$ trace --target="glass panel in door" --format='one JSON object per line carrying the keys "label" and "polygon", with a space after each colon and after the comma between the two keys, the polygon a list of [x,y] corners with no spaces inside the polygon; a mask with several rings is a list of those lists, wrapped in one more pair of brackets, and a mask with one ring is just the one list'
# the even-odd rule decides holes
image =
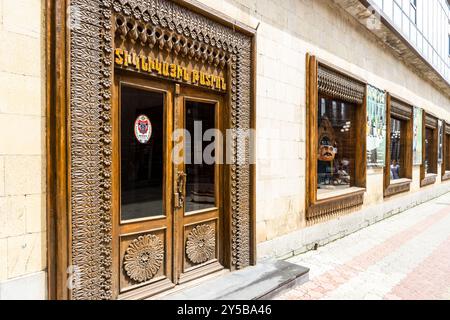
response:
{"label": "glass panel in door", "polygon": [[185,106],[185,122],[186,130],[190,133],[191,139],[185,139],[185,145],[186,159],[185,163],[186,181],[186,201],[185,212],[187,213],[215,208],[216,206],[215,182],[216,184],[216,170],[215,160],[216,152],[214,147],[207,147],[218,143],[213,138],[209,139],[204,139],[205,133],[209,133],[216,128],[215,124],[216,114],[215,104],[202,102],[191,101],[187,100]]}
{"label": "glass panel in door", "polygon": [[150,218],[164,215],[163,204],[164,170],[165,170],[163,149],[164,145],[164,93],[154,92],[132,87],[123,86],[121,93],[121,146],[120,150],[121,166],[121,221],[125,221]]}

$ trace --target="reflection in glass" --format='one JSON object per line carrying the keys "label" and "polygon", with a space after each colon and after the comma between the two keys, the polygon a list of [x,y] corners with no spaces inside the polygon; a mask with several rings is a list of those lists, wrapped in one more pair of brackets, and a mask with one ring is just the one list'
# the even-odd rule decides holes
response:
{"label": "reflection in glass", "polygon": [[[121,148],[120,152],[121,160],[121,213],[122,221],[152,217],[164,215],[163,206],[163,176],[164,166],[163,162],[164,112],[164,94],[123,86],[121,90]],[[135,126],[137,118],[143,115],[150,120],[151,135],[149,141],[145,143],[140,142],[135,135]],[[145,127],[140,129],[149,129]]]}
{"label": "reflection in glass", "polygon": [[355,105],[331,99],[321,98],[319,102],[318,123],[318,140],[319,152],[318,161],[318,188],[324,190],[330,190],[343,189],[351,187],[355,179],[355,142],[356,138],[355,133]]}
{"label": "reflection in glass", "polygon": [[402,140],[402,121],[391,117],[391,145],[390,147],[391,155],[390,176],[391,180],[397,180],[402,177],[401,173],[402,155],[403,157],[401,138]]}
{"label": "reflection in glass", "polygon": [[[215,164],[206,164],[204,160],[203,153],[206,147],[215,141],[203,141],[202,138],[207,130],[215,128],[215,105],[207,103],[187,101],[185,105],[185,125],[186,129],[190,134],[192,139],[199,137],[202,141],[185,141],[185,152],[188,160],[186,161],[185,168],[187,174],[186,183],[186,205],[185,212],[190,212],[212,208],[216,207],[215,188]],[[198,130],[201,125],[201,132],[195,132],[194,127]],[[215,150],[211,156],[215,157]],[[197,144],[199,147],[195,147]]]}
{"label": "reflection in glass", "polygon": [[433,141],[434,133],[432,129],[428,128],[426,128],[425,133],[425,170],[426,174],[430,174],[435,173],[432,165],[431,162],[433,158],[432,156],[433,148]]}

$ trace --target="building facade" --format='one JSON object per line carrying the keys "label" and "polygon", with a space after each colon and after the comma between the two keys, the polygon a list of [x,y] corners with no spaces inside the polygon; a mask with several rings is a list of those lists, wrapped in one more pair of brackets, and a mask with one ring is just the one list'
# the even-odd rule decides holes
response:
{"label": "building facade", "polygon": [[[223,270],[237,271],[269,258],[285,258],[325,244],[371,224],[450,191],[450,77],[449,10],[448,1],[350,0],[206,0],[196,1],[148,0],[74,0],[68,1],[0,0],[0,35],[5,41],[0,67],[0,299],[28,298],[47,299],[141,299],[163,294]],[[195,160],[212,144],[214,161]],[[196,144],[196,129],[204,140]]]}

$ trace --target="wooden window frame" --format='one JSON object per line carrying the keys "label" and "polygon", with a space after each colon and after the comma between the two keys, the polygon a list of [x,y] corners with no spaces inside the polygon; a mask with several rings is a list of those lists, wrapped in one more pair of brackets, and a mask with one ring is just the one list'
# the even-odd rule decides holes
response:
{"label": "wooden window frame", "polygon": [[[433,115],[429,113],[423,112],[423,124],[422,151],[422,162],[420,175],[421,187],[424,187],[436,184],[438,173],[438,142],[439,138],[438,125],[438,118]],[[427,176],[425,164],[426,160],[426,129],[433,129],[433,145],[432,161],[435,166],[435,173],[431,174]]]}
{"label": "wooden window frame", "polygon": [[[364,81],[324,61],[320,60],[315,56],[307,54],[306,59],[307,68],[306,69],[307,78],[306,111],[307,113],[306,120],[307,131],[306,140],[306,218],[307,224],[313,224],[324,219],[336,217],[355,210],[362,206],[366,189],[367,158],[366,145],[366,122],[367,110],[366,106],[367,90],[367,83]],[[355,172],[355,181],[354,190],[351,190],[347,193],[319,200],[317,194],[317,159],[318,141],[317,137],[318,127],[317,121],[318,117],[319,81],[319,66],[330,71],[339,77],[358,85],[364,86],[364,93],[361,103],[356,103],[353,101],[340,97],[339,99],[353,103],[357,105],[356,117],[362,121],[357,121],[356,132],[357,137],[355,154],[357,158]],[[330,96],[329,92],[320,92],[326,95]]]}
{"label": "wooden window frame", "polygon": [[[384,170],[384,197],[389,197],[398,194],[410,191],[413,175],[413,141],[414,123],[413,119],[414,109],[410,104],[406,103],[399,99],[394,97],[389,93],[387,93],[387,113],[388,117],[386,122],[387,126],[386,131],[386,164]],[[390,176],[391,150],[391,118],[393,117],[406,123],[406,128],[404,136],[401,137],[401,143],[405,143],[404,150],[404,158],[403,169],[405,173],[404,175],[407,180],[397,183],[392,183]]]}
{"label": "wooden window frame", "polygon": [[447,145],[450,143],[450,139],[447,138],[447,135],[450,135],[450,124],[444,121],[443,122],[443,145],[441,169],[441,181],[446,181],[450,180],[450,170],[447,170],[447,165],[449,165],[450,167],[450,147]]}

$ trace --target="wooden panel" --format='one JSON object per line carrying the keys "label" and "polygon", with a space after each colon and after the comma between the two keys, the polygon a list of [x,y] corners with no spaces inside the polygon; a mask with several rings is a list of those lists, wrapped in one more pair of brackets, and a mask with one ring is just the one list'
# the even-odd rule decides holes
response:
{"label": "wooden panel", "polygon": [[183,267],[183,274],[199,268],[214,261],[220,261],[220,242],[218,228],[220,227],[217,218],[209,221],[208,220],[185,226],[183,234],[184,241],[183,252],[184,250],[183,258],[184,256]]}
{"label": "wooden panel", "polygon": [[326,66],[319,64],[318,69],[318,88],[319,92],[332,97],[342,100],[358,104],[362,104],[364,99],[366,90],[365,85],[341,73],[326,67]]}
{"label": "wooden panel", "polygon": [[167,229],[162,229],[141,233],[120,236],[120,293],[123,294],[125,292],[152,284],[169,278],[171,274],[170,272],[171,266],[169,264],[171,260],[169,256],[172,251],[167,248],[170,243],[167,238]]}
{"label": "wooden panel", "polygon": [[395,100],[391,98],[391,109],[390,111],[391,115],[400,119],[409,121],[412,117],[413,115],[413,111],[412,107],[398,100]]}
{"label": "wooden panel", "polygon": [[364,197],[364,190],[350,194],[321,201],[319,201],[313,205],[309,207],[307,213],[309,221],[319,222],[323,219],[332,218],[344,214],[348,213],[362,206]]}
{"label": "wooden panel", "polygon": [[386,188],[384,195],[385,197],[389,197],[400,193],[409,192],[410,190],[411,183],[409,180],[408,182],[398,183],[390,185]]}
{"label": "wooden panel", "polygon": [[423,187],[435,184],[437,180],[437,175],[432,175],[425,177],[421,182],[421,187]]}
{"label": "wooden panel", "polygon": [[426,127],[434,129],[437,129],[438,127],[438,119],[435,117],[429,114],[426,114],[425,119],[425,123]]}
{"label": "wooden panel", "polygon": [[388,115],[386,121],[386,156],[385,154],[386,159],[386,163],[383,171],[384,175],[383,179],[384,191],[384,196],[386,196],[386,191],[390,184],[390,174],[391,152],[391,118],[392,102],[392,98],[390,93],[386,93],[386,114]]}
{"label": "wooden panel", "polygon": [[317,134],[318,126],[317,122],[318,90],[318,83],[317,74],[318,64],[315,56],[307,54],[306,58],[307,68],[307,88],[306,107],[307,117],[306,154],[307,159],[306,164],[306,206],[308,207],[312,206],[316,202],[317,178],[317,159],[316,151],[318,147]]}

